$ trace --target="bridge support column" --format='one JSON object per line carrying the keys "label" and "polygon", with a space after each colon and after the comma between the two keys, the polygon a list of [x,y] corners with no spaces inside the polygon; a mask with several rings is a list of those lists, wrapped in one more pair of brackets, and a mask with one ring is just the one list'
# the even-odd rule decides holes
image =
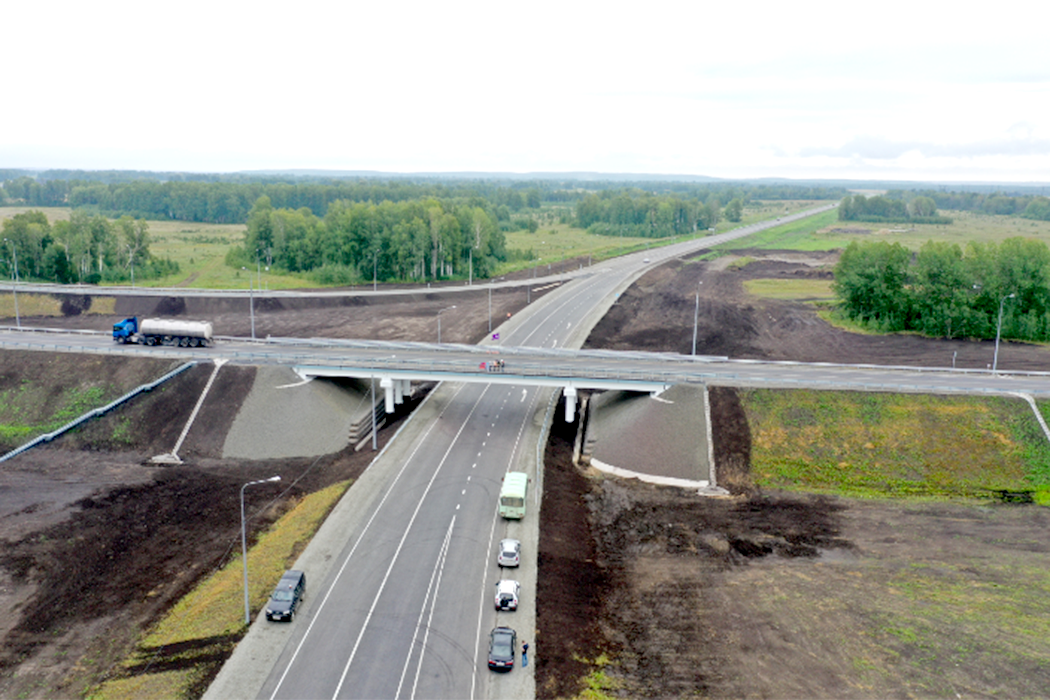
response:
{"label": "bridge support column", "polygon": [[575,412],[577,393],[576,389],[572,386],[568,386],[563,389],[563,394],[565,401],[565,421],[569,423],[573,422],[575,417]]}
{"label": "bridge support column", "polygon": [[385,409],[387,414],[393,414],[395,410],[394,381],[388,377],[382,377],[379,385],[384,389],[385,401]]}
{"label": "bridge support column", "polygon": [[403,404],[404,400],[404,396],[409,390],[408,381],[399,379],[394,381],[394,399],[396,404]]}

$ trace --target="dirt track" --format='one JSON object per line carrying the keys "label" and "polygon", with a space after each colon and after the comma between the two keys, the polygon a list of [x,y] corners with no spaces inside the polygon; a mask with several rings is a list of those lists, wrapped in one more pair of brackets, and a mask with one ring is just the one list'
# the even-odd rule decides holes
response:
{"label": "dirt track", "polygon": [[[968,556],[948,546],[960,535],[944,523],[961,521],[988,528],[988,519],[929,515],[897,506],[754,493],[748,478],[750,437],[732,390],[712,392],[718,482],[741,495],[737,501],[702,502],[688,494],[586,475],[570,465],[571,427],[555,430],[548,451],[547,499],[543,511],[536,643],[537,688],[543,698],[574,694],[589,660],[605,649],[617,660],[609,670],[628,696],[873,696],[934,694],[935,686],[906,673],[863,680],[841,639],[856,635],[835,629],[876,613],[864,606],[874,593],[857,582],[851,571],[874,581],[881,570],[871,561],[930,561],[935,551],[954,572]],[[219,460],[224,432],[250,384],[252,369],[232,368],[205,411],[183,449],[190,463],[177,469],[142,466],[143,461],[170,448],[209,371],[199,367],[176,380],[170,387],[2,469],[5,489],[0,514],[0,536],[5,537],[0,602],[17,608],[0,654],[0,697],[72,697],[106,676],[135,636],[201,574],[220,565],[238,539],[237,488],[247,479],[270,476],[274,461]],[[846,334],[829,327],[804,305],[747,298],[739,283],[748,276],[823,276],[828,270],[795,263],[765,262],[736,271],[712,271],[702,264],[670,263],[649,273],[621,298],[591,336],[588,346],[689,352],[696,284],[703,277],[699,353],[732,357],[945,365],[957,351],[959,367],[985,367],[991,344]],[[406,304],[257,309],[256,334],[436,340],[436,312],[448,303],[425,295]],[[280,470],[302,477],[253,521],[255,531],[272,521],[295,496],[358,474],[372,456],[366,449],[313,460],[280,460]],[[248,310],[228,301],[190,304],[142,299],[122,303],[117,314],[208,316],[221,334],[248,335]],[[456,309],[442,313],[442,340],[474,343],[488,332],[488,298],[483,293],[456,299]],[[49,360],[68,372],[55,374],[26,353],[0,353],[0,377],[53,377],[57,387],[91,368],[69,369],[73,359]],[[1041,510],[1011,509],[995,524],[1005,541],[1045,541]],[[1044,348],[1005,344],[999,364],[1013,368],[1050,366]],[[949,658],[936,673],[980,694],[1005,689],[959,673]],[[526,302],[520,293],[493,294],[494,317],[513,313]],[[116,360],[101,373],[132,386],[153,368],[128,371]],[[106,328],[114,319],[84,315],[37,324]],[[765,605],[763,593],[789,590],[804,605]],[[803,581],[833,581],[840,594],[830,603],[825,589]],[[1033,685],[1006,685],[1005,694],[1033,694]],[[1001,556],[1002,543],[983,542],[988,557]],[[837,612],[787,620],[808,608]],[[1045,669],[1026,676],[1050,688]],[[1027,556],[1047,556],[1041,544]],[[898,534],[885,542],[885,527]]]}

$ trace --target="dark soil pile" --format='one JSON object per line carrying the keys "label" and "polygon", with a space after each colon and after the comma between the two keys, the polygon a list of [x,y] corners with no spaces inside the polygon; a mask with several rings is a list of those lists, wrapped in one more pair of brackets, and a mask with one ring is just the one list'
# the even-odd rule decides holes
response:
{"label": "dark soil pile", "polygon": [[[580,680],[589,670],[588,663],[602,652],[600,623],[602,603],[610,588],[606,568],[599,565],[596,544],[592,536],[586,497],[591,487],[589,481],[571,462],[577,424],[554,420],[544,458],[544,484],[538,557],[536,628],[536,684],[538,696],[550,698],[570,697],[578,693]],[[554,415],[564,416],[564,398]]]}
{"label": "dark soil pile", "polygon": [[[751,297],[744,291],[743,282],[750,279],[828,278],[830,272],[822,266],[768,259],[721,271],[713,270],[711,263],[674,261],[652,270],[626,290],[590,334],[585,347],[598,349],[637,350],[691,354],[695,317],[698,354],[731,358],[936,367],[979,369],[991,368],[995,341],[930,339],[914,335],[865,335],[839,330],[819,318],[812,304]],[[1046,370],[1050,365],[1050,349],[1041,346],[1003,341],[1000,348],[999,368],[1017,370]],[[743,251],[740,255],[776,257],[777,251]],[[817,261],[827,265],[834,259],[833,254],[813,254]],[[696,301],[699,288],[699,314]]]}

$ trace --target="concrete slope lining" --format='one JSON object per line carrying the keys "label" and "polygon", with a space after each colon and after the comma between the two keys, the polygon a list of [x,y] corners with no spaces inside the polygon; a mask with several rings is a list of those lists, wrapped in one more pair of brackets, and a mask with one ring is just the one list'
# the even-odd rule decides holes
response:
{"label": "concrete slope lining", "polygon": [[263,459],[318,456],[338,452],[349,445],[351,428],[371,407],[366,390],[362,392],[350,384],[319,380],[303,383],[290,367],[259,366],[254,383],[232,424],[223,447],[223,458]]}

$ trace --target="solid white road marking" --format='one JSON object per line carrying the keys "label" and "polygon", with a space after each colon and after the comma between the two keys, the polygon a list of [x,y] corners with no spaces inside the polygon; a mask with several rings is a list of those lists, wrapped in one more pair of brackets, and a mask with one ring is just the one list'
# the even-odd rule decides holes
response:
{"label": "solid white road marking", "polygon": [[[411,660],[415,641],[428,605],[430,603],[432,617],[436,599],[436,587],[440,585],[440,581],[447,555],[456,516],[453,516],[442,543],[437,560],[434,567],[417,621],[416,630],[409,648],[396,693],[393,697],[399,697]],[[415,693],[415,684],[418,683],[419,669],[422,665],[425,650],[426,636],[424,636],[424,642],[422,646],[412,693],[413,698]],[[426,630],[429,634],[429,623]]]}

